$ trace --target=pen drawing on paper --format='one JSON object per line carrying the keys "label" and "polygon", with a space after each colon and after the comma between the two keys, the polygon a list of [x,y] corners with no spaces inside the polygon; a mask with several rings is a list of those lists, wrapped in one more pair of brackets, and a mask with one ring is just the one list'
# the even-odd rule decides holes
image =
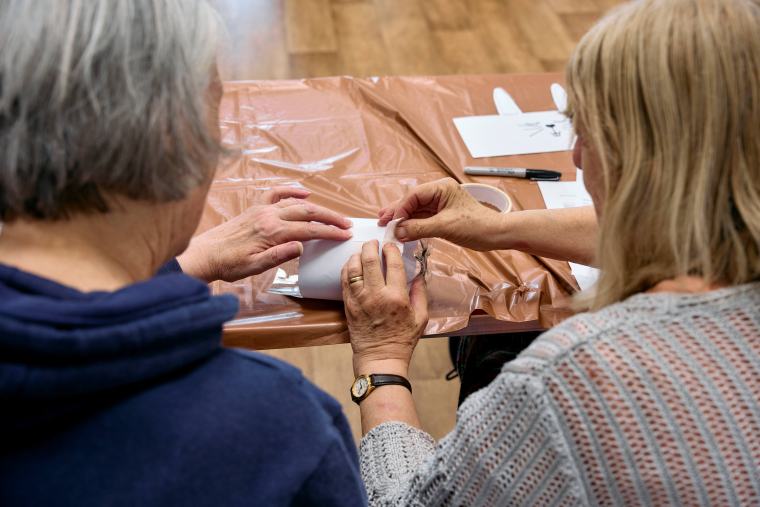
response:
{"label": "pen drawing on paper", "polygon": [[542,111],[510,115],[495,115],[455,118],[454,122],[457,129],[473,158],[560,151],[572,150],[573,136],[571,121],[559,111]]}
{"label": "pen drawing on paper", "polygon": [[494,101],[499,115],[491,115],[463,117],[453,119],[456,128],[472,157],[478,158],[572,150],[574,142],[572,121],[562,113],[566,107],[567,98],[564,89],[556,83],[550,87],[553,100],[558,109],[553,111],[543,111],[523,113],[514,101],[503,88],[494,89]]}
{"label": "pen drawing on paper", "polygon": [[557,138],[562,137],[562,131],[572,131],[572,126],[569,119],[561,120],[551,123],[539,122],[529,122],[518,125],[523,131],[529,134],[529,137],[533,137],[544,132],[547,128],[548,130],[546,134]]}

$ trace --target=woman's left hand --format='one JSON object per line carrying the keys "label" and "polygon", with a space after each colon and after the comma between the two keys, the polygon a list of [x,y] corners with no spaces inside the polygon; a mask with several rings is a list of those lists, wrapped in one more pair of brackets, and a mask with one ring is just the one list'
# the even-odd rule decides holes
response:
{"label": "woman's left hand", "polygon": [[[377,373],[397,373],[403,375],[408,367],[413,351],[428,322],[427,295],[424,279],[418,278],[412,284],[411,291],[407,294],[407,283],[402,255],[396,245],[387,242],[383,249],[387,276],[383,276],[378,248],[378,241],[374,240],[364,244],[361,253],[353,254],[343,269],[341,275],[346,313],[353,352],[354,371],[357,375]],[[350,279],[360,276],[364,278],[351,284]]]}
{"label": "woman's left hand", "polygon": [[264,272],[285,262],[299,257],[303,251],[302,241],[317,239],[344,241],[352,237],[353,233],[347,229],[353,225],[350,221],[331,211],[303,200],[311,194],[308,190],[289,187],[275,187],[263,194],[264,205],[254,205],[237,217],[194,238],[188,248],[178,259],[183,272],[209,283],[216,280],[234,281]]}

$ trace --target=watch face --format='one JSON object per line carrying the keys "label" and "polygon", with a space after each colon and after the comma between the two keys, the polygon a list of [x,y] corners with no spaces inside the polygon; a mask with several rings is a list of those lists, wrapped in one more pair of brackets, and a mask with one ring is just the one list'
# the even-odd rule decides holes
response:
{"label": "watch face", "polygon": [[368,388],[368,382],[366,378],[362,377],[355,382],[354,389],[354,394],[356,397],[360,397],[364,395]]}

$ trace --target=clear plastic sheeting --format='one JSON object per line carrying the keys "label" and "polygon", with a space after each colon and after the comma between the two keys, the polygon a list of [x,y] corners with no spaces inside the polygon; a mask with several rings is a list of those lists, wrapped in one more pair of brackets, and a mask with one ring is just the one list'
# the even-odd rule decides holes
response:
{"label": "clear plastic sheeting", "polygon": [[[563,181],[576,179],[570,152],[559,152],[472,160],[451,119],[459,116],[496,114],[492,90],[504,87],[524,112],[553,109],[550,85],[563,80],[559,74],[528,75],[399,77],[373,79],[333,78],[293,81],[227,82],[220,112],[222,136],[227,147],[238,149],[240,156],[220,163],[198,232],[203,232],[244,212],[270,187],[281,185],[300,186],[313,192],[309,200],[348,217],[376,218],[378,210],[415,186],[449,176],[459,181],[495,185],[512,199],[513,212],[545,207],[536,183],[520,179],[466,176],[464,166],[524,167],[563,171]],[[425,334],[442,334],[465,328],[472,312],[486,313],[499,320],[515,322],[537,321],[549,328],[570,315],[570,295],[579,288],[567,264],[514,251],[474,252],[438,239],[427,261],[430,320]],[[214,282],[212,292],[235,294],[240,300],[240,315],[225,328],[225,344],[252,348],[277,348],[348,341],[342,302],[306,299],[268,292],[277,279],[279,284],[297,282],[297,262],[291,262],[262,274],[232,283]]]}

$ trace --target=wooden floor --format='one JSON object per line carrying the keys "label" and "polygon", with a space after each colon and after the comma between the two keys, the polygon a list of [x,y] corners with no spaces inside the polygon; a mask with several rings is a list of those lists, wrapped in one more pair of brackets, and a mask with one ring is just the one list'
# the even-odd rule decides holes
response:
{"label": "wooden floor", "polygon": [[[614,0],[214,0],[227,26],[226,39],[219,60],[223,80],[292,79],[341,75],[356,76],[522,73],[552,71],[562,71],[574,46],[605,11],[621,2]],[[444,376],[452,367],[448,354],[447,338],[421,340],[413,358],[409,373],[422,427],[437,439],[447,434],[455,423],[458,381],[445,381]],[[341,402],[358,441],[360,432],[358,407],[350,401],[349,387],[353,380],[350,345],[328,346],[268,352],[299,367],[304,375]]]}
{"label": "wooden floor", "polygon": [[221,63],[223,78],[229,80],[256,79],[283,79],[346,75],[357,76],[519,73],[563,70],[568,56],[576,43],[606,10],[620,2],[616,0],[331,0],[214,0],[227,26],[227,43]]}

